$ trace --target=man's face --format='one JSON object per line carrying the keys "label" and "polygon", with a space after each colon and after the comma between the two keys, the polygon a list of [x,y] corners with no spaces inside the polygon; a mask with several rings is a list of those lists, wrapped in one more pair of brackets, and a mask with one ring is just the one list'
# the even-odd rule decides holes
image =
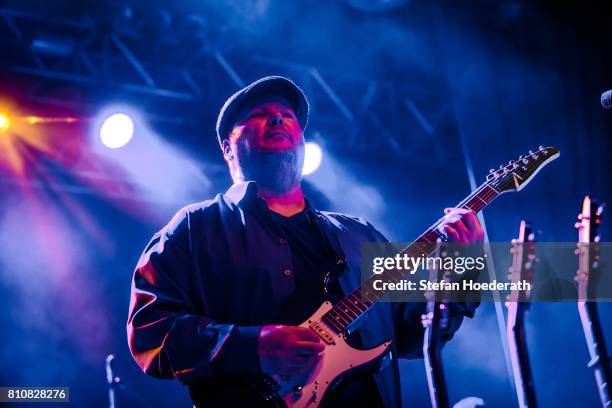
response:
{"label": "man's face", "polygon": [[238,114],[237,121],[230,135],[230,143],[234,145],[243,144],[252,154],[261,151],[279,151],[295,149],[299,144],[303,144],[302,129],[293,110],[287,104],[280,102],[262,102],[245,109]]}
{"label": "man's face", "polygon": [[270,189],[274,189],[280,192],[289,191],[299,185],[301,178],[304,159],[304,139],[300,124],[293,110],[284,99],[278,98],[272,99],[266,98],[250,105],[239,112],[229,138],[223,142],[223,151],[234,179],[254,180]]}

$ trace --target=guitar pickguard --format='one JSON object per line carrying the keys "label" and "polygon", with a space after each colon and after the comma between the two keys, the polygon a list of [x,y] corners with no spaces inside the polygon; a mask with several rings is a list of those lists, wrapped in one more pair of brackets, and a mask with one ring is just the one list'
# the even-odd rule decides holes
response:
{"label": "guitar pickguard", "polygon": [[277,382],[279,387],[276,392],[289,407],[304,408],[314,408],[319,406],[326,393],[332,388],[344,377],[352,371],[376,362],[384,356],[392,343],[388,341],[368,350],[359,350],[352,347],[346,342],[343,334],[338,334],[323,322],[321,320],[322,316],[332,308],[332,304],[325,301],[312,316],[299,326],[311,329],[320,336],[325,347],[322,358],[314,365],[305,369],[304,374],[289,378],[277,376],[271,376]]}

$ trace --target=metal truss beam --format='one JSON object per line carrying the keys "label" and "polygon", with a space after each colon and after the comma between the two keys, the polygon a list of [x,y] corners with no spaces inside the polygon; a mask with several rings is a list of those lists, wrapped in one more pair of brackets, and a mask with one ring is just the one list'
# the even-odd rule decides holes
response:
{"label": "metal truss beam", "polygon": [[[428,164],[443,164],[450,159],[436,130],[440,127],[432,120],[449,120],[447,116],[418,106],[413,96],[390,81],[370,78],[337,70],[320,68],[257,55],[237,65],[233,64],[230,55],[223,53],[212,44],[191,51],[184,61],[149,54],[156,46],[128,27],[100,30],[92,19],[85,18],[78,20],[52,17],[11,9],[0,9],[0,32],[10,33],[2,42],[11,48],[10,70],[43,80],[72,82],[80,86],[101,87],[131,92],[139,95],[171,99],[201,105],[212,99],[210,84],[223,80],[230,80],[228,88],[245,86],[245,77],[252,72],[278,72],[292,77],[304,86],[313,107],[312,126],[323,133],[342,132],[346,137],[334,138],[341,140],[344,148],[366,151],[376,148],[389,148],[400,156]],[[66,38],[73,48],[59,46],[46,51],[43,47],[33,47],[31,36],[25,35],[34,24],[37,38]],[[41,93],[45,91],[34,85],[31,96],[40,100],[54,100]],[[168,34],[164,41],[180,48],[180,39]],[[248,71],[241,73],[239,67],[248,67]],[[65,48],[70,52],[57,52]],[[141,50],[149,50],[147,56]]]}

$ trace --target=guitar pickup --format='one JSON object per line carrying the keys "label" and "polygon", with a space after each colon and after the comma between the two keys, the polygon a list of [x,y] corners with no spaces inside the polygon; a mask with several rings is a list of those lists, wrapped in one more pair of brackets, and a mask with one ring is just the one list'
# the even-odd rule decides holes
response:
{"label": "guitar pickup", "polygon": [[317,333],[322,340],[326,343],[330,345],[335,345],[335,342],[333,336],[331,332],[326,325],[322,322],[312,322],[309,327],[316,333]]}

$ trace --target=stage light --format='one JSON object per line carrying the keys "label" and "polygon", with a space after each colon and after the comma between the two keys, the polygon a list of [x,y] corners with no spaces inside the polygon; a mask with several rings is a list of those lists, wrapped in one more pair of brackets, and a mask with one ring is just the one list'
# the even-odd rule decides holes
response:
{"label": "stage light", "polygon": [[134,131],[134,122],[129,115],[122,113],[114,113],[107,117],[103,122],[99,132],[100,139],[105,146],[112,149],[120,148],[126,145],[132,138]]}
{"label": "stage light", "polygon": [[308,175],[316,171],[319,167],[321,163],[323,154],[321,149],[317,143],[311,142],[305,142],[305,155],[303,171],[303,175]]}
{"label": "stage light", "polygon": [[0,132],[4,132],[8,130],[10,127],[10,120],[7,115],[1,114],[0,115]]}

